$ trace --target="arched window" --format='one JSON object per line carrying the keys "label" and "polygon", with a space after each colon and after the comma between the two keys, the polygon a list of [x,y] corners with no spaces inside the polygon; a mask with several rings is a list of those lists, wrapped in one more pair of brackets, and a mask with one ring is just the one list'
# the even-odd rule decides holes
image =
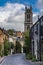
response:
{"label": "arched window", "polygon": [[30,14],[28,14],[27,16],[27,20],[29,18],[30,20]]}

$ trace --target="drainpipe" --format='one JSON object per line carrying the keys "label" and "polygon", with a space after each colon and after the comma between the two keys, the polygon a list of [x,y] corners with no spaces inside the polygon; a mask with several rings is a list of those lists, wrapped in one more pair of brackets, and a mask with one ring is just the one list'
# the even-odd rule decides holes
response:
{"label": "drainpipe", "polygon": [[40,32],[39,30],[40,33],[39,38],[40,50],[39,49],[40,53],[40,62],[41,60],[41,21],[39,22],[40,24]]}

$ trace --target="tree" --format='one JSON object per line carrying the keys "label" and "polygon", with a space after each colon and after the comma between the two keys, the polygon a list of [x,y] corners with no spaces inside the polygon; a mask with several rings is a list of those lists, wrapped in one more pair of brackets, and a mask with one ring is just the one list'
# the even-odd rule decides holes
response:
{"label": "tree", "polygon": [[24,48],[25,53],[29,53],[31,48],[30,37],[30,32],[28,31],[24,33],[25,39],[24,38],[25,43]]}
{"label": "tree", "polygon": [[10,41],[11,47],[12,50],[14,48],[14,44],[11,42]]}
{"label": "tree", "polygon": [[14,29],[10,29],[6,31],[11,35],[15,35],[13,33],[16,31]]}
{"label": "tree", "polygon": [[17,53],[21,53],[21,45],[19,41],[16,41],[15,52]]}

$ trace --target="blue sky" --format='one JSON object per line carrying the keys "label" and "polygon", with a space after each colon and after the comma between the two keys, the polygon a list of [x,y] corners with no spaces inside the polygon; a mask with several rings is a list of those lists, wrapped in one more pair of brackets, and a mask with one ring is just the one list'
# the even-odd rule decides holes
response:
{"label": "blue sky", "polygon": [[30,3],[32,5],[36,4],[37,0],[0,0],[0,6],[6,5],[5,4],[6,2],[17,3],[15,2],[24,3],[22,4],[26,3]]}
{"label": "blue sky", "polygon": [[4,5],[8,2],[13,3],[19,3],[26,4],[29,5],[27,6],[32,5],[33,9],[34,12],[38,12],[39,11],[36,7],[36,4],[38,0],[0,0],[0,6],[6,6]]}
{"label": "blue sky", "polygon": [[24,26],[25,16],[24,12],[25,14],[25,5],[30,6],[31,5],[32,6],[33,16],[33,23],[35,23],[37,19],[37,16],[41,13],[42,16],[43,14],[43,0],[0,0],[0,27],[4,28],[3,27],[6,29],[10,29],[8,28],[14,29],[20,31],[24,31]]}

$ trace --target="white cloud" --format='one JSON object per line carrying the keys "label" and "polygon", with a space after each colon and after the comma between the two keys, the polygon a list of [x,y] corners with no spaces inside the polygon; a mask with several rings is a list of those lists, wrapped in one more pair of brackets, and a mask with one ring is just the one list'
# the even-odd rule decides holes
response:
{"label": "white cloud", "polygon": [[[9,28],[14,28],[14,29],[23,31],[24,21],[24,13],[25,5],[17,3],[14,4],[10,3],[5,3],[7,4],[3,7],[0,7],[0,26],[4,27],[4,28],[8,29]],[[3,25],[4,26],[2,26],[2,25]]]}
{"label": "white cloud", "polygon": [[38,12],[34,13],[33,14],[33,25],[38,19]]}
{"label": "white cloud", "polygon": [[[23,31],[24,29],[24,18],[25,20],[24,16],[25,18],[24,13],[25,5],[17,3],[12,4],[14,3],[6,3],[6,5],[2,7],[0,7],[0,26],[6,28],[4,29],[14,28],[14,29]],[[42,12],[41,15],[43,14],[42,10],[43,12],[43,5],[42,7],[43,3],[42,4],[43,0],[38,0],[37,5],[37,6],[40,10]],[[34,13],[33,11],[33,23],[35,23],[36,22],[38,18],[38,14],[40,14],[38,12]]]}
{"label": "white cloud", "polygon": [[36,4],[39,10],[42,11],[43,11],[43,0],[38,0],[37,4]]}
{"label": "white cloud", "polygon": [[33,17],[37,16],[38,15],[38,11],[37,13],[33,13]]}
{"label": "white cloud", "polygon": [[40,18],[43,14],[43,0],[37,0],[36,7],[38,10],[39,8],[39,12],[33,13],[33,23],[35,23],[38,19],[38,14]]}

